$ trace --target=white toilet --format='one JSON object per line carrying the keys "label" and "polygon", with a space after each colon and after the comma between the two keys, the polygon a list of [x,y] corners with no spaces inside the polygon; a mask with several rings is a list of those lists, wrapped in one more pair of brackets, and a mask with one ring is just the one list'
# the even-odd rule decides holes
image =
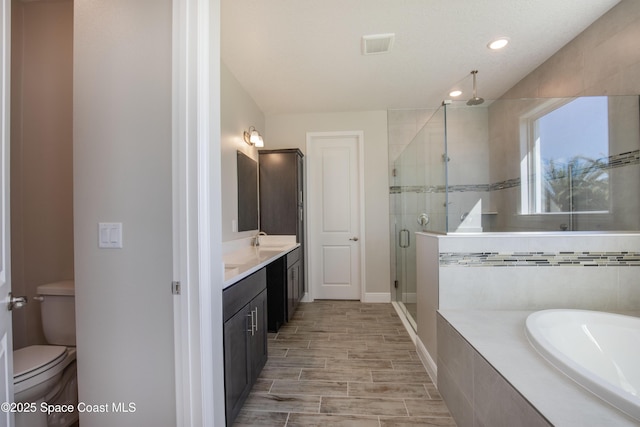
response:
{"label": "white toilet", "polygon": [[66,405],[70,404],[77,408],[76,342],[75,327],[75,293],[73,280],[40,285],[37,289],[41,306],[42,321],[45,338],[50,345],[34,345],[13,351],[14,373],[14,396],[15,402],[35,403],[38,410],[33,413],[16,413],[16,427],[39,427],[70,426],[78,420],[78,412],[66,413],[53,413],[49,416],[40,410],[42,403]]}

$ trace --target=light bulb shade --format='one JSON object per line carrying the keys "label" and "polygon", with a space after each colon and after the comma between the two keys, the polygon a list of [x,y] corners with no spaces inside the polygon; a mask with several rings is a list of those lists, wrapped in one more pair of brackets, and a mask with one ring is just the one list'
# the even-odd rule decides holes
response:
{"label": "light bulb shade", "polygon": [[256,130],[254,126],[251,126],[248,131],[243,131],[243,138],[246,143],[253,146],[258,147],[264,147],[264,142],[262,137],[258,131]]}
{"label": "light bulb shade", "polygon": [[261,139],[261,138],[257,130],[253,130],[250,134],[250,138],[249,139],[252,144],[256,145]]}

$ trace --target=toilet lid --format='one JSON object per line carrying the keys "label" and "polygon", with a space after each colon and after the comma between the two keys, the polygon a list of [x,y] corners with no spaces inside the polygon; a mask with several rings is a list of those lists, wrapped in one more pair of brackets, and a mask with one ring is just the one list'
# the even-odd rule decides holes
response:
{"label": "toilet lid", "polygon": [[34,345],[13,351],[14,373],[14,380],[19,377],[27,375],[36,371],[42,372],[52,365],[56,364],[65,357],[67,348],[63,346],[39,345]]}

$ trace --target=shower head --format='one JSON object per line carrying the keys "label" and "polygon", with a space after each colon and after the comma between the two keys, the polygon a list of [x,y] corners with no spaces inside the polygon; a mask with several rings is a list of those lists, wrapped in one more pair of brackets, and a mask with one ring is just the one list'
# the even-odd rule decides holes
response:
{"label": "shower head", "polygon": [[476,76],[478,72],[478,70],[472,70],[471,73],[473,77],[473,96],[472,98],[468,100],[466,104],[470,106],[479,105],[483,103],[484,99],[477,96]]}
{"label": "shower head", "polygon": [[479,97],[473,97],[467,101],[466,105],[471,106],[479,105],[483,103],[484,103],[484,99]]}

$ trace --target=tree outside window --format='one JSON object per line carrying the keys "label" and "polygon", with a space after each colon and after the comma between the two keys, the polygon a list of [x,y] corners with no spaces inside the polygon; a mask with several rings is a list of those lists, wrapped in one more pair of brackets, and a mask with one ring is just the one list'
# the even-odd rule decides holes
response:
{"label": "tree outside window", "polygon": [[532,117],[526,122],[530,128],[527,133],[530,137],[529,150],[529,169],[523,179],[528,181],[522,187],[528,192],[523,199],[523,213],[604,212],[609,211],[609,176],[607,170],[609,153],[608,126],[608,97],[583,97],[562,103],[559,107],[555,105]]}

